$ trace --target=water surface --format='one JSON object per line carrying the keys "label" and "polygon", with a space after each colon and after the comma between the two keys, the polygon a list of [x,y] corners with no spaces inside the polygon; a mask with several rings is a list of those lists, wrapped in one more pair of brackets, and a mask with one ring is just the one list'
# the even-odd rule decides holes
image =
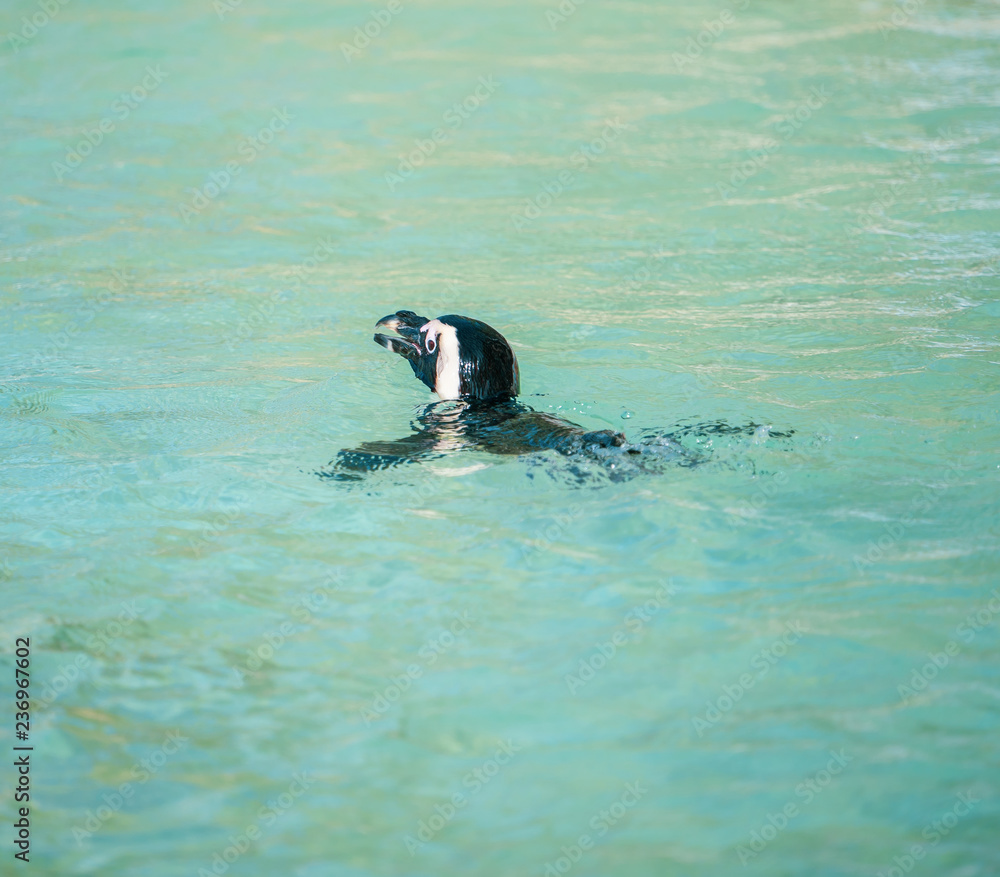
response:
{"label": "water surface", "polygon": [[[449,3],[260,5],[67,3],[29,39],[4,41],[0,266],[4,345],[0,384],[5,664],[18,634],[32,638],[32,872],[36,875],[350,875],[734,875],[854,875],[999,873],[996,737],[1000,716],[998,551],[998,117],[1000,17],[990,2],[785,4],[766,0],[697,6],[665,2],[565,3]],[[370,342],[374,321],[397,308],[472,315],[500,328],[518,351],[525,402],[593,429],[623,429],[631,439],[685,422],[759,423],[795,436],[712,438],[710,464],[621,481],[569,478],[560,460],[458,455],[344,486],[314,476],[343,447],[404,436],[429,397],[403,362]],[[17,33],[41,7],[19,0],[2,11],[0,30]]]}

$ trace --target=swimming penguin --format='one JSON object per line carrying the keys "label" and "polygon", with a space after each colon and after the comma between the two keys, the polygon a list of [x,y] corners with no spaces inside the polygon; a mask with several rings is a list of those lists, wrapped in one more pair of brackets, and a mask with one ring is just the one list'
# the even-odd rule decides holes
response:
{"label": "swimming penguin", "polygon": [[416,376],[443,400],[461,399],[482,403],[509,401],[519,394],[519,370],[516,357],[508,342],[497,330],[481,321],[458,315],[446,315],[430,320],[405,309],[378,320],[376,328],[385,327],[397,333],[395,337],[377,333],[372,338],[379,345],[406,358]]}
{"label": "swimming penguin", "polygon": [[756,424],[736,428],[719,422],[680,428],[673,433],[649,435],[635,445],[628,442],[624,434],[611,430],[591,431],[551,414],[537,411],[516,400],[521,388],[517,356],[501,333],[482,321],[451,313],[431,320],[408,310],[400,310],[377,321],[375,329],[388,329],[396,334],[375,333],[373,341],[408,360],[415,376],[440,397],[440,402],[430,405],[416,419],[413,433],[399,440],[366,442],[357,448],[341,450],[329,469],[318,474],[340,480],[358,479],[366,472],[443,455],[462,449],[477,449],[500,455],[519,455],[551,450],[566,456],[595,461],[615,481],[649,468],[645,458],[691,466],[706,459],[704,453],[684,447],[683,438],[691,434],[752,434],[760,427]]}

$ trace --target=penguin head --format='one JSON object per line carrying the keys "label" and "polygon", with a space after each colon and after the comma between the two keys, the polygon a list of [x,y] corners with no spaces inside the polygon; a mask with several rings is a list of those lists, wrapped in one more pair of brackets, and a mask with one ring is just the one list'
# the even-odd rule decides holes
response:
{"label": "penguin head", "polygon": [[397,335],[374,334],[374,342],[408,359],[415,376],[443,399],[461,399],[471,401],[500,401],[515,398],[519,391],[519,371],[515,354],[504,337],[489,325],[467,317],[451,314],[429,320],[410,311],[400,310],[379,320],[375,327],[392,329]]}

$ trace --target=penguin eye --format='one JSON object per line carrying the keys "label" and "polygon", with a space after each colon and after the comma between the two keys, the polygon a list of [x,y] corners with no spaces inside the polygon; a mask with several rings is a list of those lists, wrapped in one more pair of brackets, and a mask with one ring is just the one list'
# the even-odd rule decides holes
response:
{"label": "penguin eye", "polygon": [[434,337],[428,337],[426,340],[426,348],[429,353],[433,353],[435,350],[437,345]]}

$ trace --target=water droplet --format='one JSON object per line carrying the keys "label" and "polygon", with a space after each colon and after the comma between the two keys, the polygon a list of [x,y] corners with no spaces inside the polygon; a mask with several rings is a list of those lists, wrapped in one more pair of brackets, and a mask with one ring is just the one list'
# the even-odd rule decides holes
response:
{"label": "water droplet", "polygon": [[621,419],[625,420],[630,419],[634,415],[630,410],[624,409],[621,414]]}

